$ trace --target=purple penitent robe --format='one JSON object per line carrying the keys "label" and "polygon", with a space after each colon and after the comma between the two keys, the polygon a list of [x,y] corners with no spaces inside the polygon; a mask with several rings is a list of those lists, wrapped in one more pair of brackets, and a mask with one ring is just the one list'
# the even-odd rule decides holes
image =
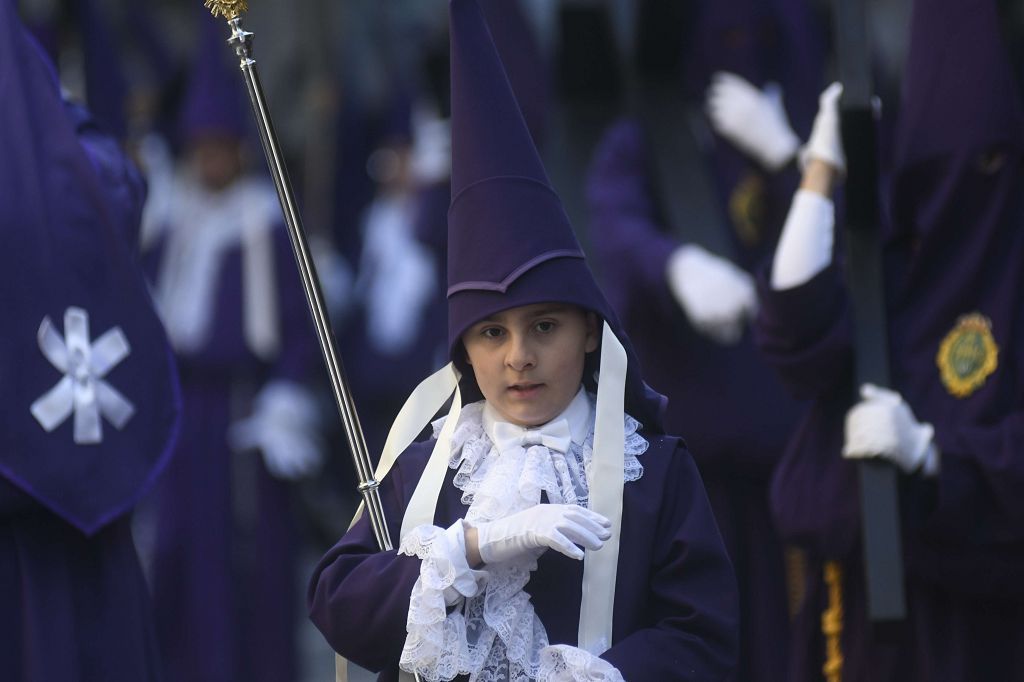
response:
{"label": "purple penitent robe", "polygon": [[[296,675],[294,557],[298,545],[288,482],[271,475],[257,450],[240,450],[228,439],[232,425],[253,415],[261,390],[277,381],[300,386],[316,356],[307,309],[273,189],[261,180],[241,179],[215,200],[201,191],[173,193],[172,209],[147,255],[162,313],[177,351],[183,398],[182,426],[174,460],[156,493],[156,537],[152,574],[159,636],[166,680],[286,680]],[[167,271],[209,257],[208,285],[175,293]],[[255,314],[272,327],[276,341],[256,343],[247,331]],[[198,324],[181,305],[206,305],[205,324]],[[257,275],[246,269],[261,260],[267,268]],[[204,241],[199,232],[219,232],[224,236]],[[201,213],[212,204],[219,213]],[[202,277],[203,267],[192,273]]]}
{"label": "purple penitent robe", "polygon": [[13,2],[0,3],[0,121],[0,229],[5,247],[0,255],[3,332],[0,336],[0,380],[4,397],[0,435],[0,677],[10,681],[149,682],[160,677],[150,602],[131,535],[129,512],[165,468],[176,433],[179,406],[173,360],[138,266],[135,245],[144,189],[141,177],[113,139],[100,132],[87,111],[63,101],[53,67],[20,25]]}
{"label": "purple penitent robe", "polygon": [[806,605],[795,629],[792,680],[818,680],[826,649],[821,632],[821,612],[838,601],[829,597],[821,569],[824,561],[834,560],[844,569],[839,595],[843,613],[839,642],[843,681],[1024,679],[1024,394],[1024,201],[1024,108],[1001,47],[994,4],[984,0],[943,0],[915,6],[887,226],[883,232],[883,259],[892,389],[902,394],[917,420],[932,424],[941,467],[935,478],[919,472],[901,475],[900,494],[908,615],[903,627],[884,640],[873,637],[865,613],[866,598],[859,541],[860,498],[855,464],[842,458],[845,416],[854,395],[851,314],[840,263],[835,263],[798,287],[774,292],[762,277],[762,309],[758,324],[758,342],[793,390],[815,401],[796,432],[772,484],[773,509],[783,536],[809,549]]}
{"label": "purple penitent robe", "polygon": [[[651,444],[641,458],[645,472],[639,480],[625,483],[621,538],[611,647],[603,654],[629,681],[730,680],[735,654],[735,585],[726,555],[692,458],[678,438],[645,435]],[[397,680],[397,663],[405,640],[410,594],[420,572],[419,558],[378,551],[368,520],[365,514],[317,566],[310,583],[308,601],[311,617],[334,649],[354,662],[380,674],[379,680]],[[582,583],[582,563],[547,550],[525,588],[552,644],[576,644]],[[402,516],[430,454],[433,440],[411,445],[382,484],[381,497],[391,536],[397,538]],[[438,503],[433,524],[446,528],[465,515],[468,508],[452,481],[456,470],[449,470]]]}
{"label": "purple penitent robe", "polygon": [[[749,333],[734,346],[723,346],[706,338],[689,325],[678,302],[672,297],[665,272],[668,259],[681,242],[662,228],[654,202],[644,130],[635,121],[622,121],[606,133],[590,171],[588,190],[594,251],[608,298],[622,319],[653,388],[669,397],[665,420],[668,431],[682,434],[692,449],[739,581],[741,612],[740,680],[786,680],[786,646],[789,623],[783,547],[771,521],[768,505],[768,482],[798,415],[798,407],[756,351]],[[757,248],[740,248],[743,262],[751,267],[764,257],[776,234],[771,232]]]}

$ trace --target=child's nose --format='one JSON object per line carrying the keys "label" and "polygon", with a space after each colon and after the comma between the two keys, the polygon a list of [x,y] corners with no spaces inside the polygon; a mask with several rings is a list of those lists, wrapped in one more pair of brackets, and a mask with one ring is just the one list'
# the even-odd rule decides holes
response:
{"label": "child's nose", "polygon": [[509,342],[508,351],[506,358],[506,364],[511,368],[517,371],[521,371],[534,366],[536,360],[534,350],[528,340],[522,336],[516,335],[512,335]]}

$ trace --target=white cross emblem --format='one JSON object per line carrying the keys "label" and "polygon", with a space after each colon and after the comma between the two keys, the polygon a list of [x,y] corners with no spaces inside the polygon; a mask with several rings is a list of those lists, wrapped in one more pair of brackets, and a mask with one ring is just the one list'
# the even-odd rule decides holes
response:
{"label": "white cross emblem", "polygon": [[74,414],[74,442],[78,444],[94,444],[102,442],[102,415],[119,430],[130,420],[136,409],[124,396],[102,378],[130,353],[129,343],[119,326],[111,329],[90,344],[88,312],[80,308],[70,306],[64,314],[64,338],[57,332],[48,316],[43,319],[37,334],[39,346],[43,354],[64,377],[51,389],[31,405],[31,413],[46,431],[51,432]]}

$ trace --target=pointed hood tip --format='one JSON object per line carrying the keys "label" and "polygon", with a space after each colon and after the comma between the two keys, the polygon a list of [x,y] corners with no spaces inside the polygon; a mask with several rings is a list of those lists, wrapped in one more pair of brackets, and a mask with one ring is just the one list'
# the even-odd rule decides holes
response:
{"label": "pointed hood tip", "polygon": [[932,0],[928,3],[916,0],[911,14],[910,43],[905,69],[896,161],[901,168],[946,154],[971,153],[996,144],[1010,144],[1024,151],[1024,101],[1001,34],[995,2],[986,0],[965,3],[952,0]]}
{"label": "pointed hood tip", "polygon": [[626,349],[629,363],[626,397],[627,410],[654,432],[661,432],[664,398],[646,387],[640,376],[638,360],[621,326],[593,276],[561,202],[546,173],[487,24],[485,14],[477,0],[450,0],[452,131],[452,200],[449,211],[448,268],[449,350],[451,359],[461,364],[461,335],[474,323],[500,311],[535,303],[558,302],[576,305],[603,318]]}
{"label": "pointed hood tip", "polygon": [[182,140],[187,142],[206,135],[221,135],[249,142],[253,132],[250,123],[251,115],[246,111],[244,87],[241,77],[232,67],[224,23],[214,18],[206,11],[197,12],[196,22],[197,48],[179,117],[179,134]]}

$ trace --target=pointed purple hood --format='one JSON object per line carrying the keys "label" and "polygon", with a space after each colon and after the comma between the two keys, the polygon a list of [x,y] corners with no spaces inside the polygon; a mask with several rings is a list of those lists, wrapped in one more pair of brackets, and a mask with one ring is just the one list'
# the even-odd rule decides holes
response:
{"label": "pointed purple hood", "polygon": [[[452,108],[452,200],[449,212],[448,266],[449,341],[451,357],[463,368],[460,335],[477,321],[509,308],[545,302],[570,303],[596,313],[606,321],[626,348],[629,364],[625,399],[626,409],[649,428],[660,432],[664,398],[643,385],[633,349],[592,275],[560,201],[548,179],[477,0],[451,0],[450,9]],[[471,398],[480,394],[469,371],[464,389]]]}
{"label": "pointed purple hood", "polygon": [[207,135],[231,137],[245,141],[250,135],[249,123],[253,117],[247,108],[243,83],[226,43],[227,33],[225,25],[200,6],[197,26],[198,46],[192,72],[182,106],[179,123],[181,139],[186,142]]}

